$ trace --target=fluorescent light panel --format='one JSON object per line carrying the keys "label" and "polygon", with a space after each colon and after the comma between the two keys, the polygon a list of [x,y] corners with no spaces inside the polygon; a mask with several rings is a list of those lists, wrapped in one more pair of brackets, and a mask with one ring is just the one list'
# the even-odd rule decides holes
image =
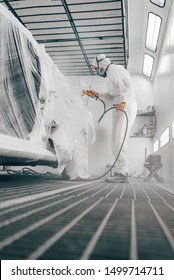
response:
{"label": "fluorescent light panel", "polygon": [[147,32],[146,37],[146,48],[147,48],[152,51],[155,52],[157,47],[157,44],[159,36],[160,29],[161,23],[161,18],[153,13],[149,13],[148,20]]}
{"label": "fluorescent light panel", "polygon": [[151,2],[160,7],[164,7],[166,0],[150,0]]}
{"label": "fluorescent light panel", "polygon": [[174,140],[174,119],[172,122],[172,137]]}
{"label": "fluorescent light panel", "polygon": [[164,147],[168,142],[169,144],[169,126],[162,134],[160,138],[160,146],[161,148]]}
{"label": "fluorescent light panel", "polygon": [[151,77],[152,70],[154,62],[154,58],[151,56],[147,54],[144,54],[143,70],[143,74],[148,77]]}
{"label": "fluorescent light panel", "polygon": [[159,139],[158,139],[154,142],[153,147],[153,153],[156,153],[159,149]]}

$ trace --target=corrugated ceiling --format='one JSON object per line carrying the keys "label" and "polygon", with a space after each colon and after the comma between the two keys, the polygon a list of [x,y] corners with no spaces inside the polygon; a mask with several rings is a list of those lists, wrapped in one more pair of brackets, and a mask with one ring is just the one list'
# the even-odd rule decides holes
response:
{"label": "corrugated ceiling", "polygon": [[64,75],[68,76],[87,75],[95,75],[91,66],[92,59],[98,54],[105,53],[112,61],[112,62],[120,64],[126,67],[127,65],[128,54],[127,35],[128,34],[126,20],[127,9],[125,4],[128,1],[120,0],[99,0],[101,1],[84,0],[17,0],[9,1],[5,0],[1,0],[0,3],[2,3],[11,10],[14,15],[29,29],[39,44],[44,44],[47,52]]}

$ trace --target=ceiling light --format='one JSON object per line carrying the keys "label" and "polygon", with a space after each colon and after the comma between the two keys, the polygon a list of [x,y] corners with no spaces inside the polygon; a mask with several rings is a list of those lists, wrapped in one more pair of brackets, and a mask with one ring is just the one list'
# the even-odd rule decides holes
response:
{"label": "ceiling light", "polygon": [[158,37],[159,39],[159,34],[161,23],[161,18],[153,13],[149,13],[148,20],[148,24],[146,38],[146,48],[147,48],[152,51],[155,52],[157,47]]}
{"label": "ceiling light", "polygon": [[166,0],[150,0],[152,3],[160,7],[164,7]]}
{"label": "ceiling light", "polygon": [[160,146],[161,148],[164,147],[168,142],[169,144],[169,126],[162,134],[160,138]]}
{"label": "ceiling light", "polygon": [[151,56],[147,54],[144,54],[144,58],[143,69],[143,74],[148,77],[150,78],[152,73],[152,70],[154,62],[154,58]]}
{"label": "ceiling light", "polygon": [[159,140],[158,139],[154,142],[153,147],[153,153],[156,153],[159,149]]}
{"label": "ceiling light", "polygon": [[174,119],[172,122],[172,137],[174,140]]}

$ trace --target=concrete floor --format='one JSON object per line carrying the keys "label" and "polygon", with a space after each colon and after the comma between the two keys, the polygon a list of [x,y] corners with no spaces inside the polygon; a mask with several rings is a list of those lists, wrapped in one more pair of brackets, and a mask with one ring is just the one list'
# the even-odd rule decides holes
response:
{"label": "concrete floor", "polygon": [[120,184],[107,183],[103,180],[97,181],[63,181],[55,178],[37,177],[32,176],[4,175],[0,174],[0,259],[4,260],[9,259],[53,259],[57,260],[74,259],[123,260],[135,259],[148,260],[174,260],[174,195],[173,188],[164,184],[154,183],[145,183],[141,180],[133,179],[128,184],[118,183]]}

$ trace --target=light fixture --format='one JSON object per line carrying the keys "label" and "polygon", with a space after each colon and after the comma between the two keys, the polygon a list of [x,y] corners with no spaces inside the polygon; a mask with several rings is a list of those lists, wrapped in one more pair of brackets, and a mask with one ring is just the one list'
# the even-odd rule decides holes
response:
{"label": "light fixture", "polygon": [[154,142],[153,147],[153,153],[156,153],[159,149],[159,139],[158,139]]}
{"label": "light fixture", "polygon": [[165,5],[166,0],[150,0],[150,2],[160,7],[164,7]]}
{"label": "light fixture", "polygon": [[144,75],[150,78],[151,76],[154,62],[154,58],[151,56],[145,53],[144,55],[143,70],[143,75]]}
{"label": "light fixture", "polygon": [[164,147],[168,142],[169,144],[169,126],[162,134],[160,138],[160,146],[161,148]]}
{"label": "light fixture", "polygon": [[172,122],[172,139],[174,139],[174,119]]}
{"label": "light fixture", "polygon": [[152,51],[155,52],[157,48],[157,44],[159,36],[160,29],[161,23],[161,17],[158,16],[153,13],[149,13],[148,18],[147,30],[146,39],[146,48],[147,48]]}

